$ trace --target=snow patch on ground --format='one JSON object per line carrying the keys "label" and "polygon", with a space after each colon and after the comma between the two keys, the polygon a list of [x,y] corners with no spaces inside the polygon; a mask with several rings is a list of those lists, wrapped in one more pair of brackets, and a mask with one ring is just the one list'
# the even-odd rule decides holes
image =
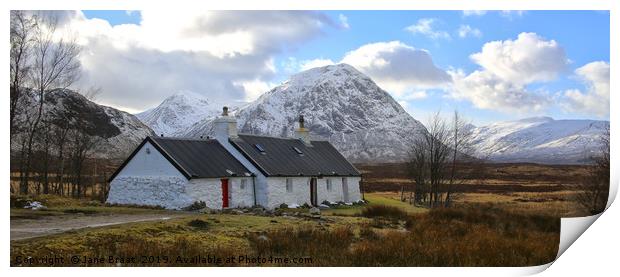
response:
{"label": "snow patch on ground", "polygon": [[35,210],[48,208],[41,203],[37,201],[30,201],[32,202],[28,202],[24,207],[24,209],[30,209]]}

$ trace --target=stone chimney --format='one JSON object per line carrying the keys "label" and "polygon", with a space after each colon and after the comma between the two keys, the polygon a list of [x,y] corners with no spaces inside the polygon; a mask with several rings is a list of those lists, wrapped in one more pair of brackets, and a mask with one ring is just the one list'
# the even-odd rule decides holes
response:
{"label": "stone chimney", "polygon": [[304,119],[303,115],[300,115],[299,118],[298,125],[299,123],[298,128],[295,129],[295,138],[302,140],[306,145],[311,146],[309,130],[305,128],[304,123]]}
{"label": "stone chimney", "polygon": [[238,136],[237,127],[237,122],[235,117],[229,115],[228,111],[228,107],[224,106],[223,109],[222,115],[218,117],[214,120],[214,124],[215,138],[219,141],[226,141],[230,138],[234,138]]}

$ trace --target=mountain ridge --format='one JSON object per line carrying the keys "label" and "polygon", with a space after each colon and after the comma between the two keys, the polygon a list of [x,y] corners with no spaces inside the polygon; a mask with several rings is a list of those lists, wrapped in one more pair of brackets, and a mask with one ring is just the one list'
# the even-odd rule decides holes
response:
{"label": "mountain ridge", "polygon": [[[311,69],[294,75],[288,80],[260,96],[257,100],[233,112],[238,121],[239,131],[243,133],[268,135],[291,138],[299,115],[304,115],[307,127],[313,139],[322,139],[330,141],[341,153],[354,162],[387,161],[405,161],[410,134],[418,130],[425,130],[424,126],[410,115],[385,91],[380,88],[368,77],[347,64],[340,64]],[[193,126],[184,135],[190,137],[196,137],[213,134],[212,120],[205,120]]]}

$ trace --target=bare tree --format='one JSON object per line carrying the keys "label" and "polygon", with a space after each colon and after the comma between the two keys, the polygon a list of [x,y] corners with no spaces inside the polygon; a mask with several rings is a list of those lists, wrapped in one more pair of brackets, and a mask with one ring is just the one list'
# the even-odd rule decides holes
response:
{"label": "bare tree", "polygon": [[31,51],[32,37],[34,26],[31,19],[26,16],[23,11],[11,11],[10,18],[10,102],[10,133],[11,139],[16,132],[14,128],[15,118],[19,110],[18,107],[22,98],[25,85],[31,68],[30,61],[32,53]]}
{"label": "bare tree", "polygon": [[25,183],[20,185],[20,191],[23,195],[28,193],[28,180],[31,169],[34,137],[39,130],[39,124],[44,114],[45,95],[52,89],[69,87],[79,77],[80,71],[80,64],[78,58],[80,52],[80,48],[75,40],[64,38],[56,39],[56,28],[57,22],[56,18],[44,18],[34,14],[31,18],[34,24],[32,49],[33,51],[33,62],[29,77],[36,95],[37,106],[32,123],[28,128],[28,141],[26,149],[26,160],[23,172]]}
{"label": "bare tree", "polygon": [[577,202],[590,214],[597,214],[603,212],[606,206],[609,194],[610,178],[610,131],[609,125],[600,138],[601,144],[600,152],[592,157],[591,156],[592,163],[586,176],[579,187],[581,191],[576,197]]}
{"label": "bare tree", "polygon": [[85,193],[83,175],[84,173],[85,163],[102,139],[101,137],[93,136],[88,135],[84,130],[74,129],[71,135],[74,138],[73,141],[71,156],[71,164],[73,176],[73,184],[72,195],[75,197],[81,197]]}
{"label": "bare tree", "polygon": [[458,164],[471,163],[476,159],[473,159],[474,151],[472,143],[472,133],[468,123],[461,117],[458,111],[454,111],[454,115],[450,124],[450,131],[448,144],[451,149],[451,156],[450,175],[448,183],[446,187],[446,195],[444,204],[447,208],[451,205],[452,201],[453,188],[456,183],[464,180],[464,176],[463,172],[458,172],[457,167]]}
{"label": "bare tree", "polygon": [[411,148],[409,156],[409,160],[407,164],[409,174],[413,179],[415,183],[414,194],[413,200],[415,204],[421,204],[426,202],[428,192],[427,183],[428,174],[427,163],[427,153],[424,142],[422,140],[422,133],[414,141]]}
{"label": "bare tree", "polygon": [[438,111],[429,120],[425,130],[421,130],[413,141],[410,154],[409,171],[416,183],[416,200],[426,201],[428,195],[428,206],[432,208],[440,205],[443,201],[443,189],[445,182],[446,172],[446,163],[450,153],[448,145],[449,129],[445,121],[441,117]]}
{"label": "bare tree", "polygon": [[472,136],[471,129],[466,121],[455,111],[450,123],[445,121],[438,112],[433,115],[426,124],[426,129],[420,131],[413,140],[409,154],[408,171],[415,183],[414,198],[415,204],[425,204],[432,208],[442,206],[447,207],[452,204],[454,192],[454,185],[463,182],[466,176],[466,168],[462,165],[477,160],[473,157]]}

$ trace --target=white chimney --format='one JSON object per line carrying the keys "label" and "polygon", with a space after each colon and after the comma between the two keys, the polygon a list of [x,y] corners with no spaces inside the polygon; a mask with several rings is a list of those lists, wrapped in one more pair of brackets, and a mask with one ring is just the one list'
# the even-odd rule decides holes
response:
{"label": "white chimney", "polygon": [[237,127],[237,122],[235,117],[228,114],[228,107],[224,106],[223,109],[222,115],[218,117],[214,120],[215,138],[219,141],[228,141],[229,138],[234,138],[238,136]]}
{"label": "white chimney", "polygon": [[305,128],[304,123],[304,118],[302,114],[301,116],[300,114],[298,124],[299,122],[298,128],[295,129],[295,137],[298,139],[302,140],[306,145],[311,146],[309,130]]}

